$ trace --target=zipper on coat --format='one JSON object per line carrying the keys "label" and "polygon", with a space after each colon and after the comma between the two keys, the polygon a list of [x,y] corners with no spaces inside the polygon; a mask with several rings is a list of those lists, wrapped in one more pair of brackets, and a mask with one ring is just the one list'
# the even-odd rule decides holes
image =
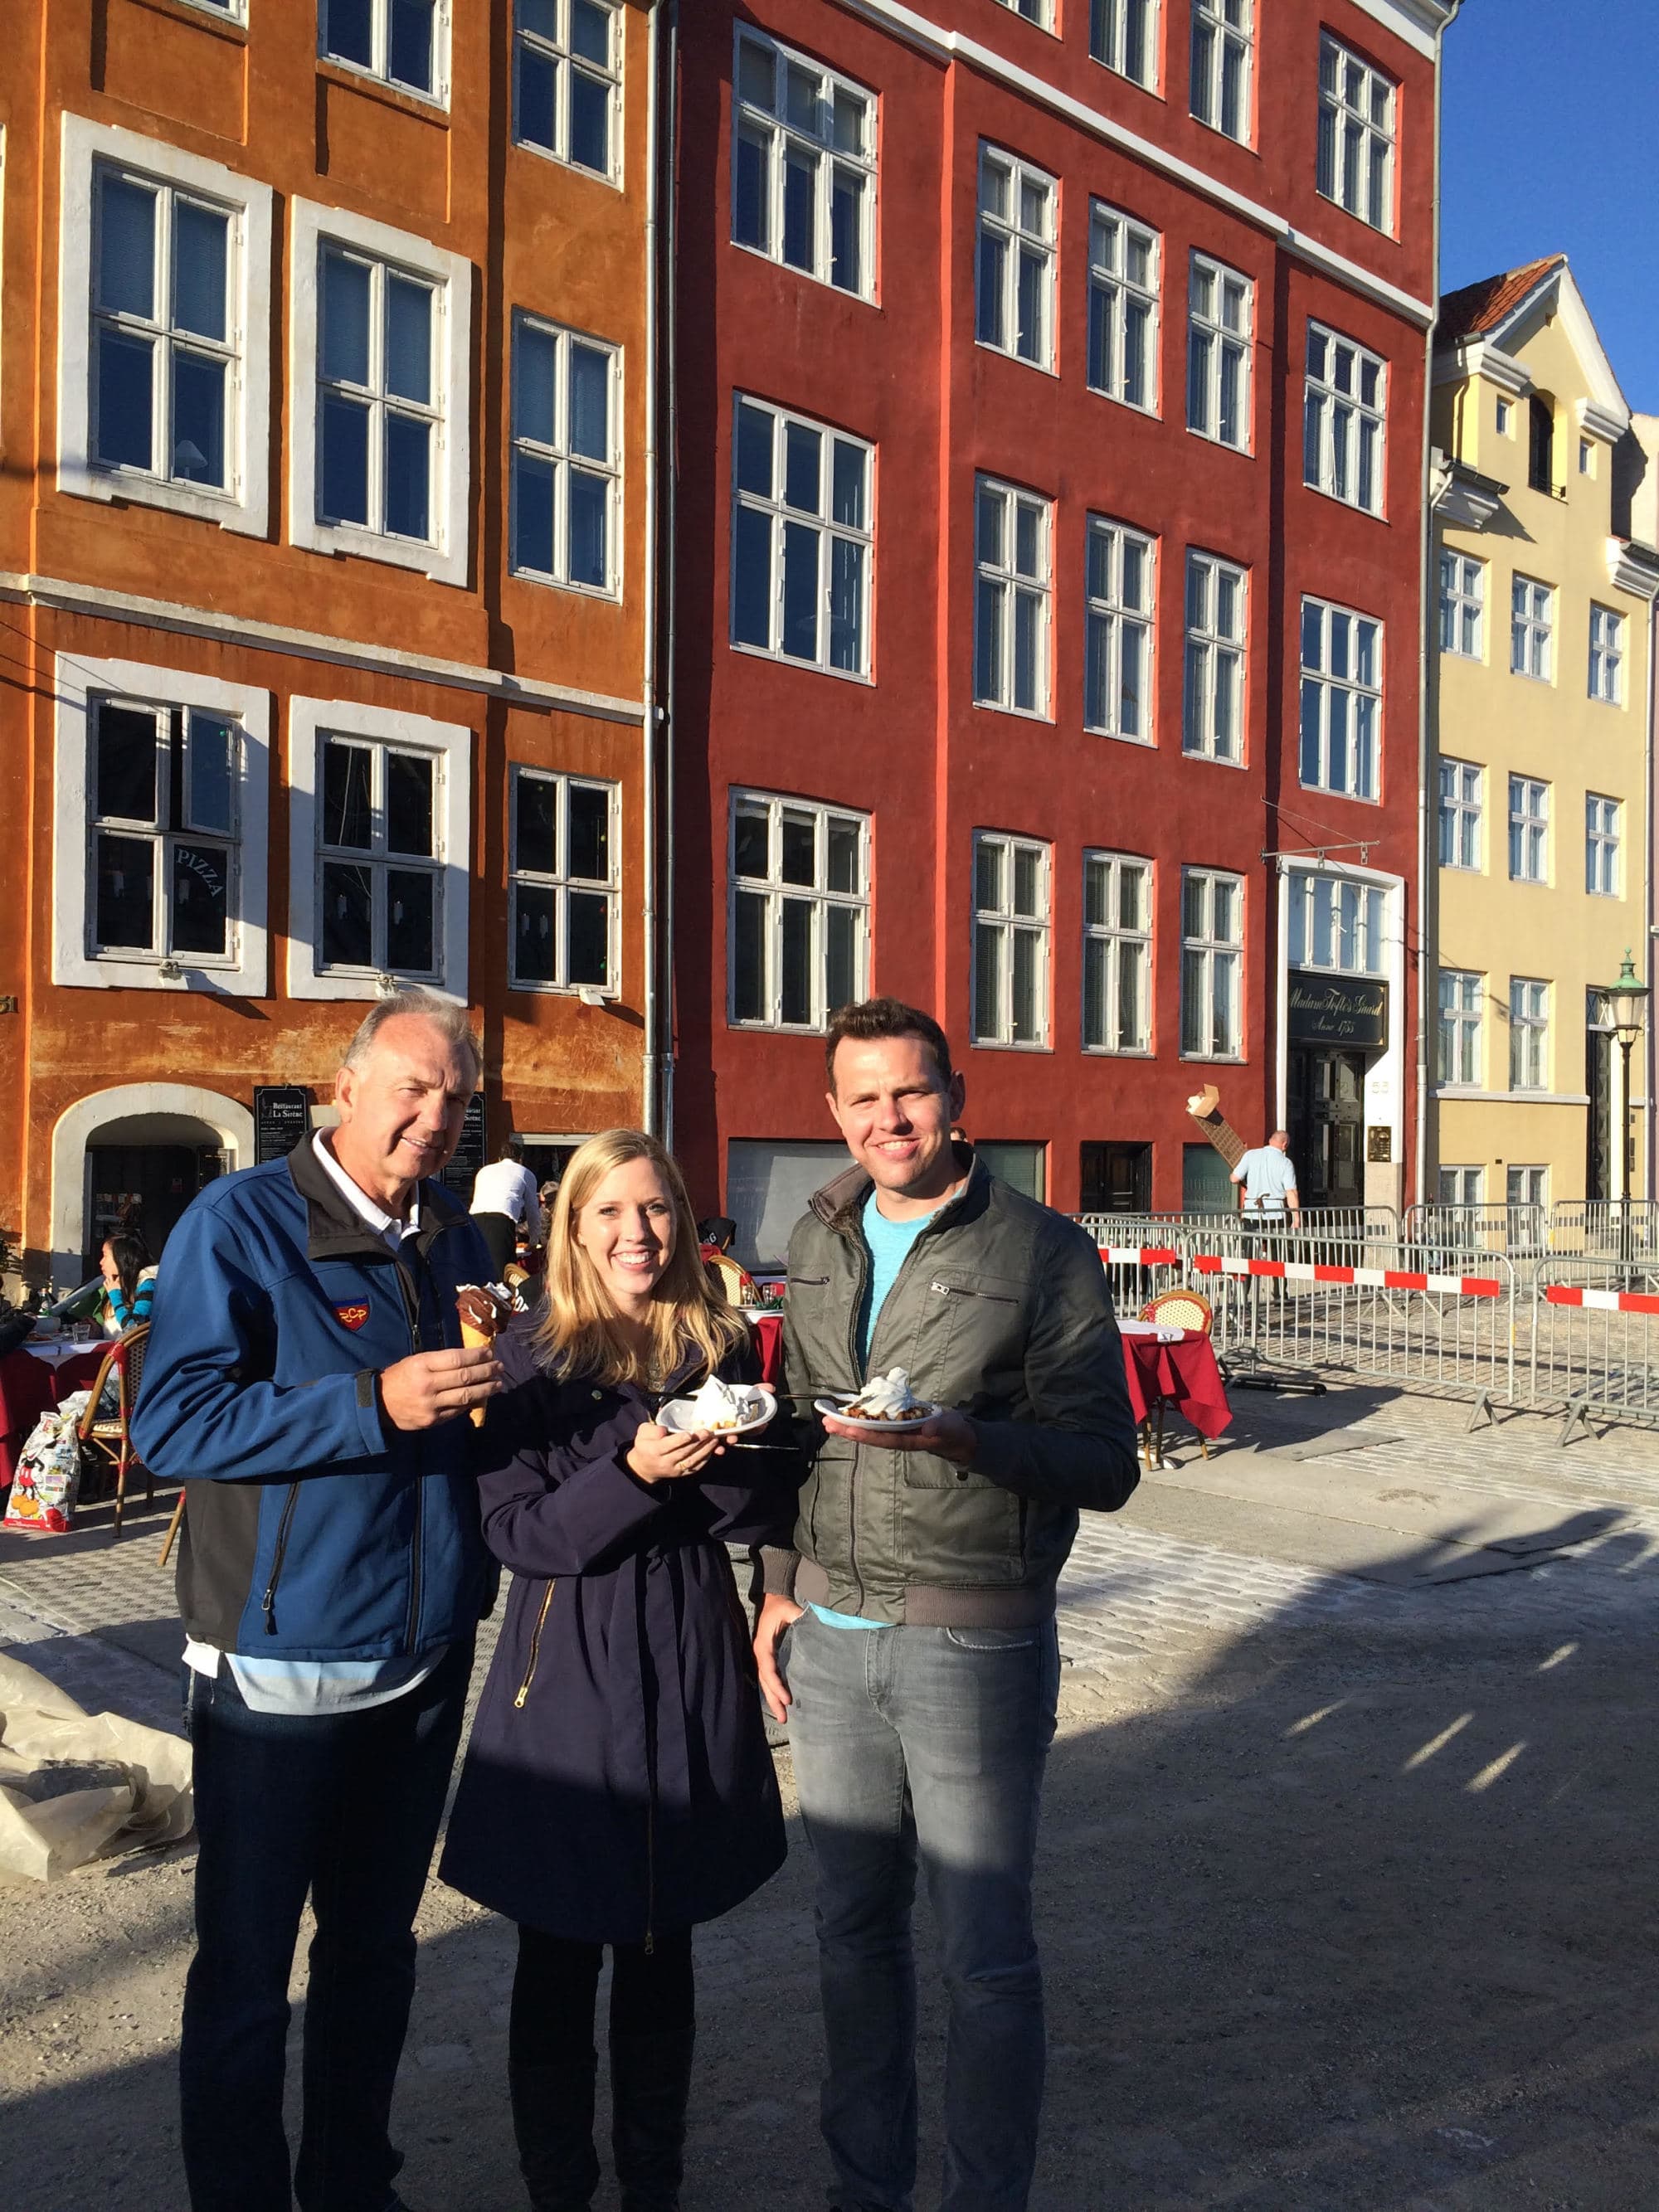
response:
{"label": "zipper on coat", "polygon": [[532,1635],[526,1668],[514,1700],[515,1709],[523,1709],[538,1668],[540,1640],[554,1595],[556,1582],[550,1578]]}
{"label": "zipper on coat", "polygon": [[[867,1378],[865,1363],[860,1346],[860,1324],[870,1279],[870,1255],[861,1231],[853,1249],[858,1278],[856,1296],[851,1304],[848,1332],[849,1358],[856,1382],[860,1388]],[[863,1447],[855,1443],[848,1480],[848,1565],[858,1592],[858,1605],[863,1603],[863,1586],[858,1566],[856,1551],[858,1476]],[[874,1319],[872,1316],[872,1339],[873,1342]]]}
{"label": "zipper on coat", "polygon": [[277,1632],[274,1610],[276,1590],[283,1568],[289,1533],[301,1486],[296,1481],[290,1484],[279,1522],[270,1579],[264,1593],[262,1603],[265,1632],[273,1635]]}
{"label": "zipper on coat", "polygon": [[[423,1531],[424,1476],[417,1474],[414,1494],[414,1513],[410,1549],[410,1599],[405,1631],[405,1651],[412,1656],[417,1649],[417,1634],[422,1586],[422,1552]],[[394,1257],[394,1264],[411,1337],[413,1352],[418,1352],[424,1349],[420,1321],[419,1288],[399,1255]],[[417,1435],[416,1441],[416,1454],[424,1459],[424,1439]]]}
{"label": "zipper on coat", "polygon": [[992,1292],[966,1285],[952,1285],[934,1278],[929,1284],[930,1291],[942,1296],[967,1297],[1014,1305],[1019,1303],[1018,1299],[1006,1294]]}

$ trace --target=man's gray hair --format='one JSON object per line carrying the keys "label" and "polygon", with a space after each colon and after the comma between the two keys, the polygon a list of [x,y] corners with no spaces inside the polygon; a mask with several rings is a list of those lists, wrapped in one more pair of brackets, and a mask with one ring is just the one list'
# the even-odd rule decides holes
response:
{"label": "man's gray hair", "polygon": [[382,1027],[390,1020],[406,1016],[418,1017],[431,1023],[449,1043],[464,1048],[470,1057],[475,1088],[483,1071],[482,1048],[471,1029],[467,1008],[422,988],[401,988],[377,1000],[364,1017],[343,1056],[342,1066],[359,1070],[369,1056]]}

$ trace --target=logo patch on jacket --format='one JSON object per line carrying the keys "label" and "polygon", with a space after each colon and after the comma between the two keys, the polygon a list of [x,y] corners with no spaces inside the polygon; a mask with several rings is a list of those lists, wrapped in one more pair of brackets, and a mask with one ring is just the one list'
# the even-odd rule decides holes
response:
{"label": "logo patch on jacket", "polygon": [[335,1305],[334,1311],[337,1321],[348,1329],[355,1332],[360,1330],[365,1324],[369,1316],[369,1306],[367,1301]]}

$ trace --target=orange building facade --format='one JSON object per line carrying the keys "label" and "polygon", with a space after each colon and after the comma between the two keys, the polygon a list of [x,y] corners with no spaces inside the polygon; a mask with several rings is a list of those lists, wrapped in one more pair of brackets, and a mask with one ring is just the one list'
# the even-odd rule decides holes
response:
{"label": "orange building facade", "polygon": [[654,11],[631,0],[554,0],[537,9],[280,0],[25,0],[0,47],[4,187],[0,267],[0,805],[9,865],[0,928],[0,1223],[19,1242],[26,1280],[76,1282],[113,1223],[135,1217],[155,1249],[202,1181],[256,1159],[259,1089],[297,1085],[312,1122],[328,1119],[333,1069],[365,1006],[395,981],[421,982],[472,1007],[484,1043],[483,1143],[518,1131],[540,1167],[593,1129],[653,1118],[657,1013],[653,844]]}

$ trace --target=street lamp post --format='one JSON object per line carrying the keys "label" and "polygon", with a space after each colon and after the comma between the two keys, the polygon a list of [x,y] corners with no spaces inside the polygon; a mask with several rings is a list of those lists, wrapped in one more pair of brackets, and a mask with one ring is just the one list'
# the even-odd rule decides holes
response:
{"label": "street lamp post", "polygon": [[1632,1264],[1632,1150],[1633,1146],[1631,1069],[1632,1050],[1643,1031],[1649,988],[1637,980],[1631,950],[1626,948],[1619,979],[1603,993],[1621,1053],[1622,1146],[1620,1254],[1622,1271],[1627,1275]]}

